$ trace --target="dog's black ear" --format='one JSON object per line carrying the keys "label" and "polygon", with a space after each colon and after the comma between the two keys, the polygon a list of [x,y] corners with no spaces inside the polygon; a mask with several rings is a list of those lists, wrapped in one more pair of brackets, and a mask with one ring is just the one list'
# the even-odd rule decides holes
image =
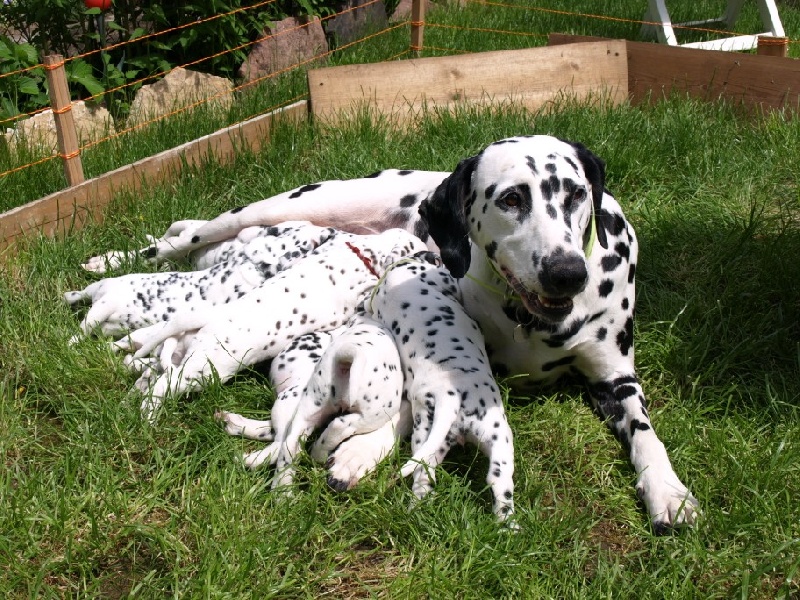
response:
{"label": "dog's black ear", "polygon": [[439,249],[444,264],[454,278],[462,278],[470,267],[471,246],[468,223],[466,217],[466,205],[470,200],[472,175],[478,160],[477,156],[462,160],[454,172],[439,185],[431,196],[420,204],[419,213],[428,228],[430,234]]}
{"label": "dog's black ear", "polygon": [[598,240],[603,248],[608,248],[608,242],[605,228],[601,222],[602,209],[602,200],[605,190],[605,162],[579,142],[567,142],[575,149],[577,156],[581,163],[585,174],[592,187],[592,195],[595,223]]}

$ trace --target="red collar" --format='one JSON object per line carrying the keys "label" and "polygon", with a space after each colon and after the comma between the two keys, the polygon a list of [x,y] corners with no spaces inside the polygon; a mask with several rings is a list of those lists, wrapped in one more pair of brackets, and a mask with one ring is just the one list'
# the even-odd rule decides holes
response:
{"label": "red collar", "polygon": [[373,274],[376,278],[380,279],[380,276],[374,268],[370,260],[362,254],[360,250],[349,242],[345,242],[346,246],[362,261],[370,273]]}

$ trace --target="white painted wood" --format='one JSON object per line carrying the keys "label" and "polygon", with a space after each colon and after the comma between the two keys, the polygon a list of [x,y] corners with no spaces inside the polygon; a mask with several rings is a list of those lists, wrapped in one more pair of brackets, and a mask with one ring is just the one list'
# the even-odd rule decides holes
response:
{"label": "white painted wood", "polygon": [[733,36],[717,40],[684,44],[679,44],[675,32],[675,28],[686,27],[697,27],[715,24],[721,24],[729,28],[733,27],[738,19],[745,0],[729,0],[724,14],[720,17],[672,24],[665,0],[648,0],[648,6],[643,18],[644,24],[641,32],[643,37],[657,37],[660,43],[675,46],[681,45],[686,47],[704,49],[732,51],[737,51],[753,49],[757,46],[759,36],[785,37],[785,33],[778,11],[775,0],[756,0],[762,23],[767,31],[758,34]]}

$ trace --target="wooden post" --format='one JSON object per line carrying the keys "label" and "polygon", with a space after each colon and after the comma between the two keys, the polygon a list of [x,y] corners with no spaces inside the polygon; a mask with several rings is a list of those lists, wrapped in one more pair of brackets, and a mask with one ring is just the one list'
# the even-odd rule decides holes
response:
{"label": "wooden post", "polygon": [[425,15],[425,8],[427,0],[412,0],[411,21],[411,41],[410,50],[418,57],[423,47],[423,42]]}
{"label": "wooden post", "polygon": [[757,44],[757,55],[788,57],[788,37],[759,36]]}
{"label": "wooden post", "polygon": [[51,106],[54,116],[59,152],[63,162],[67,183],[71,187],[83,182],[85,179],[83,171],[74,119],[71,108],[70,96],[64,66],[64,59],[61,55],[53,54],[44,57],[44,65],[48,81]]}

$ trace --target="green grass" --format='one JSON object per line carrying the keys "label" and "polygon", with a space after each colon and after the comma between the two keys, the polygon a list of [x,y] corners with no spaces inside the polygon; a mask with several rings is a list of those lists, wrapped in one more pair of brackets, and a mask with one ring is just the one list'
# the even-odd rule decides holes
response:
{"label": "green grass", "polygon": [[[421,598],[792,598],[800,596],[800,344],[800,122],[778,114],[760,119],[744,118],[735,108],[674,98],[648,107],[591,108],[566,103],[549,113],[529,114],[510,105],[501,110],[464,110],[455,115],[429,115],[411,132],[397,132],[360,117],[341,129],[279,126],[269,147],[225,167],[211,163],[189,171],[173,183],[116,198],[103,225],[95,224],[60,241],[34,239],[3,267],[0,290],[0,566],[1,597]],[[633,489],[634,476],[624,453],[574,386],[559,387],[507,402],[516,444],[516,501],[521,531],[513,535],[496,528],[484,483],[486,463],[471,448],[453,453],[439,474],[435,498],[409,511],[410,485],[392,478],[408,447],[352,492],[340,496],[326,489],[323,471],[304,457],[300,471],[301,491],[288,503],[269,491],[269,472],[249,473],[235,463],[236,454],[259,445],[228,437],[211,417],[220,408],[265,417],[274,398],[262,371],[256,370],[167,406],[155,429],[141,422],[136,399],[128,394],[134,378],[95,340],[67,347],[79,319],[61,301],[62,294],[94,280],[78,266],[86,257],[113,248],[136,248],[180,218],[210,218],[222,211],[315,180],[360,176],[386,167],[452,170],[460,159],[505,135],[548,133],[583,142],[607,161],[608,182],[640,237],[636,334],[637,364],[655,425],[679,473],[701,502],[704,517],[697,528],[661,538],[653,536]],[[303,89],[300,75],[241,99],[233,117],[199,114],[85,153],[87,174],[98,174],[254,114]],[[552,30],[637,39],[638,26],[528,11],[524,22],[515,10],[471,6],[462,11],[447,6],[430,14],[439,22],[545,34]],[[3,207],[34,199],[63,186],[56,161],[0,180]],[[545,40],[427,28],[426,44],[444,48],[482,50],[540,44]],[[362,62],[389,56],[408,45],[404,31],[340,54],[339,61]],[[716,14],[724,2],[673,2],[675,20]],[[638,20],[645,5],[619,1],[604,4],[604,13]],[[800,31],[797,8],[780,4],[787,32]],[[596,2],[571,2],[570,10],[596,13]],[[755,30],[752,13],[740,23],[742,31]],[[537,5],[564,9],[554,1]]]}
{"label": "green grass", "polygon": [[[465,110],[455,115],[429,115],[414,131],[398,133],[360,118],[338,130],[279,127],[270,147],[224,168],[213,163],[187,173],[176,183],[117,198],[104,225],[92,225],[62,241],[34,240],[8,266],[0,284],[0,474],[0,594],[6,597],[174,597],[597,598],[792,598],[800,594],[800,265],[799,121],[781,118],[744,119],[733,108],[675,99],[647,107],[592,108],[566,104],[551,113],[530,114],[509,106],[500,111]],[[516,443],[516,501],[521,531],[514,534],[496,528],[484,482],[486,462],[470,448],[454,453],[440,471],[435,498],[409,511],[410,485],[392,478],[408,447],[350,493],[337,495],[326,488],[323,470],[302,459],[299,492],[289,503],[269,492],[269,472],[249,473],[235,463],[236,454],[259,445],[227,436],[211,417],[220,408],[266,417],[273,397],[259,369],[167,406],[154,429],[141,422],[136,399],[127,393],[134,380],[98,341],[66,346],[78,323],[59,296],[94,280],[78,266],[85,257],[110,248],[137,247],[178,218],[205,217],[315,179],[358,176],[386,166],[447,170],[495,138],[534,132],[550,133],[584,142],[608,162],[608,183],[636,227],[641,242],[637,322],[637,364],[656,427],[679,473],[702,503],[703,518],[698,528],[655,538],[633,490],[634,475],[621,448],[589,408],[578,387],[565,386],[507,403]]]}

